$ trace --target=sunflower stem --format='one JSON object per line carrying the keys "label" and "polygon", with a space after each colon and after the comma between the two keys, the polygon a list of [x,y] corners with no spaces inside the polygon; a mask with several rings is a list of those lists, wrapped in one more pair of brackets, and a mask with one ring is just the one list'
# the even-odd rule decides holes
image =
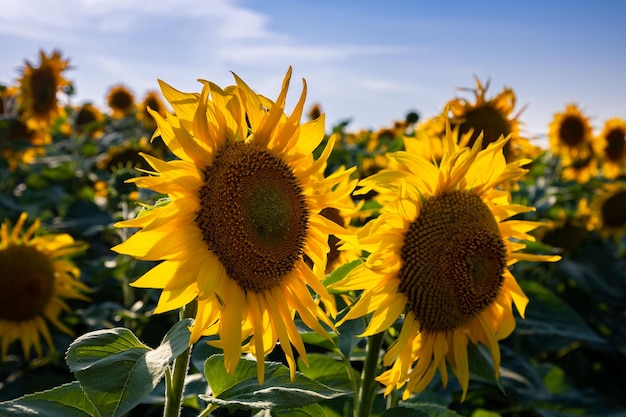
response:
{"label": "sunflower stem", "polygon": [[384,336],[384,332],[379,333],[368,337],[368,341],[365,360],[362,372],[361,385],[360,390],[356,399],[356,410],[355,417],[370,417],[372,406],[378,384],[375,380],[379,361],[379,356]]}
{"label": "sunflower stem", "polygon": [[[191,355],[192,345],[190,345],[184,352],[175,359],[172,367],[173,371],[170,377],[165,377],[166,387],[166,396],[163,417],[179,417],[182,405],[183,393]],[[197,302],[194,300],[182,309],[181,315],[181,319],[188,318],[194,318],[197,310]]]}

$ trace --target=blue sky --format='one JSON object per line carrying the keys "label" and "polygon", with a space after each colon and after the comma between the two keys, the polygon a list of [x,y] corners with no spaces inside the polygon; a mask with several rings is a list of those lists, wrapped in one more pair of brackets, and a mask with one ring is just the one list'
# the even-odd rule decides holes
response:
{"label": "blue sky", "polygon": [[492,80],[488,95],[497,94],[505,85],[515,89],[518,109],[528,105],[520,117],[529,135],[545,135],[553,115],[572,101],[580,105],[597,130],[608,117],[626,117],[626,2],[605,0],[587,1],[391,1],[185,0],[65,0],[53,3],[47,0],[0,0],[0,83],[15,83],[25,59],[37,63],[39,50],[60,49],[74,67],[65,73],[77,89],[76,104],[89,100],[104,107],[106,91],[118,82],[129,86],[138,97],[157,87],[159,78],[184,91],[200,91],[199,77],[224,86],[234,83],[230,71],[237,73],[257,92],[275,99],[288,66],[294,67],[288,106],[294,104],[299,94],[303,77],[308,81],[308,104],[319,103],[326,114],[327,130],[342,120],[351,119],[349,129],[382,128],[416,109],[424,119],[441,111],[447,101],[456,96],[471,98],[471,94],[457,88],[475,86],[474,77]]}

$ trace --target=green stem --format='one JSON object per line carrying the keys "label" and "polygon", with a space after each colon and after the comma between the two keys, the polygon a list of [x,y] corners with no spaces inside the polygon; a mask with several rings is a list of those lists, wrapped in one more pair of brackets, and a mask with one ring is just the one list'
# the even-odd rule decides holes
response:
{"label": "green stem", "polygon": [[369,336],[364,365],[362,372],[361,385],[360,391],[356,400],[356,417],[370,417],[372,406],[378,384],[375,380],[379,361],[379,356],[384,334],[384,332]]}
{"label": "green stem", "polygon": [[[185,351],[174,360],[173,369],[171,376],[167,373],[165,380],[166,384],[166,397],[163,417],[179,417],[182,404],[183,393],[191,355],[192,345],[190,345]],[[181,319],[188,318],[194,318],[197,311],[197,302],[194,300],[182,309]]]}

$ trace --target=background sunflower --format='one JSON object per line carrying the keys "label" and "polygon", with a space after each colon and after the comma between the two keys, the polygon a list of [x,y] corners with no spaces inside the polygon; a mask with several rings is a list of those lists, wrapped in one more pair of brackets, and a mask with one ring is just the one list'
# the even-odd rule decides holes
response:
{"label": "background sunflower", "polygon": [[55,328],[69,335],[73,335],[72,330],[60,320],[60,314],[71,310],[64,300],[74,299],[87,300],[88,287],[79,281],[80,271],[66,258],[85,250],[87,245],[76,241],[67,234],[44,234],[36,235],[40,228],[40,221],[36,220],[26,231],[22,230],[28,214],[22,213],[13,229],[8,221],[3,222],[0,234],[0,357],[5,358],[11,344],[16,340],[20,341],[24,357],[29,359],[33,348],[38,356],[43,356],[42,339],[50,349],[54,348],[48,322]]}

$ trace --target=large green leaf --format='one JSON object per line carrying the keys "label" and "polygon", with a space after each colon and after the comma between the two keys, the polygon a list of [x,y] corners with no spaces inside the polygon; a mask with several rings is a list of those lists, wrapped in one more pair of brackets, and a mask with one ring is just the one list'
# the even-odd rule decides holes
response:
{"label": "large green leaf", "polygon": [[300,408],[309,404],[338,397],[344,395],[345,391],[334,389],[312,380],[298,373],[293,381],[291,381],[288,368],[278,362],[265,362],[265,380],[263,386],[259,385],[257,375],[256,361],[245,359],[240,360],[232,376],[225,371],[223,354],[210,356],[205,363],[205,375],[212,392],[212,396],[200,395],[201,399],[215,405],[231,408],[256,409],[281,409]]}
{"label": "large green leaf", "polygon": [[306,377],[331,387],[339,389],[352,390],[351,380],[358,381],[361,375],[348,364],[327,355],[313,353],[307,355],[309,367],[305,365],[301,358],[298,358],[298,366],[302,374]]}
{"label": "large green leaf", "polygon": [[25,416],[40,417],[100,417],[99,413],[83,392],[78,382],[72,382],[49,390],[28,395],[9,401],[0,403],[0,416],[5,417],[21,417]]}
{"label": "large green leaf", "polygon": [[406,407],[396,407],[386,410],[380,417],[435,417],[459,417],[460,415],[454,411],[442,405],[433,403],[422,402],[417,404],[411,403],[401,403]]}
{"label": "large green leaf", "polygon": [[165,337],[161,345],[154,350],[140,342],[132,332],[125,328],[106,329],[89,333],[78,338],[70,345],[67,355],[67,364],[80,383],[85,393],[103,417],[112,417],[121,416],[132,409],[150,394],[159,382],[171,361],[187,349],[190,335],[187,328],[191,323],[190,318],[176,323]]}
{"label": "large green leaf", "polygon": [[[522,335],[535,337],[542,336],[553,340],[554,349],[560,349],[564,344],[574,341],[603,344],[605,340],[594,332],[576,312],[552,292],[535,281],[521,281],[520,285],[530,299],[529,304],[526,310],[526,319],[518,321],[517,332]],[[546,349],[550,349],[550,345],[546,344]]]}

